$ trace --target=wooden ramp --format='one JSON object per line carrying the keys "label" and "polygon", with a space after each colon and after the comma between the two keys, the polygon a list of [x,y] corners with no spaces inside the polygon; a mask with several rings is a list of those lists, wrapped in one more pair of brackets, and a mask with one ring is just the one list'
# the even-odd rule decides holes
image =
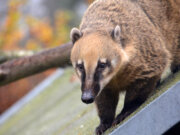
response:
{"label": "wooden ramp", "polygon": [[[48,86],[36,96],[27,103],[20,108],[11,116],[7,119],[1,122],[2,118],[0,118],[0,135],[93,135],[95,127],[99,124],[99,122],[94,105],[86,105],[82,103],[80,97],[81,97],[80,84],[77,82],[71,82],[70,79],[74,71],[71,69],[66,69],[61,77],[59,77],[56,79]],[[160,92],[158,89],[156,95],[152,96],[138,111],[131,115],[128,119],[132,117],[135,114],[141,109],[173,85],[177,83],[178,80],[180,80],[180,73],[177,73],[177,75],[164,84],[160,89],[162,89]],[[120,110],[122,105],[122,101],[120,101],[118,110]],[[114,129],[110,129],[106,134],[109,134]]]}

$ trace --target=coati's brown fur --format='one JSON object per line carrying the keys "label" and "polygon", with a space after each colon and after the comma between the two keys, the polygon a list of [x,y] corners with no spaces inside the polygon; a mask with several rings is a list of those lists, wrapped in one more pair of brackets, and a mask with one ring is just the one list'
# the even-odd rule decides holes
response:
{"label": "coati's brown fur", "polygon": [[[168,70],[175,71],[180,67],[180,0],[97,0],[89,6],[82,19],[80,26],[80,30],[74,28],[71,32],[71,38],[74,44],[71,54],[71,59],[79,77],[81,78],[82,86],[82,92],[87,91],[89,92],[85,94],[85,99],[90,96],[96,104],[99,117],[100,117],[100,124],[96,130],[96,134],[101,134],[113,124],[117,124],[144,102],[150,93],[150,92],[154,90],[157,84]],[[120,114],[114,120],[116,107],[119,99],[119,93],[126,90],[126,94],[124,108]],[[105,85],[101,87],[100,82]],[[91,103],[91,101],[85,101],[83,102]],[[109,77],[109,79],[104,79]]]}

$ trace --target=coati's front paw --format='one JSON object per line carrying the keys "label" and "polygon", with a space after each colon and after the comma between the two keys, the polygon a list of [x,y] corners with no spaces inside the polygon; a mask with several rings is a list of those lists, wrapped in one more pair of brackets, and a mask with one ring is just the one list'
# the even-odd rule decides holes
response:
{"label": "coati's front paw", "polygon": [[107,129],[111,127],[112,124],[100,124],[96,129],[96,135],[100,135],[104,133]]}
{"label": "coati's front paw", "polygon": [[122,113],[124,114],[119,114],[115,119],[112,124],[112,126],[116,126],[117,125],[125,119],[129,114],[130,113]]}

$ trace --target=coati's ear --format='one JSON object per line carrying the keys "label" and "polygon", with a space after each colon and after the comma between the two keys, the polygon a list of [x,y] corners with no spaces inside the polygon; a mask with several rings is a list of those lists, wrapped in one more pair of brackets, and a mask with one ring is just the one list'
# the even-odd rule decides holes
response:
{"label": "coati's ear", "polygon": [[70,38],[73,43],[74,44],[82,35],[82,34],[79,29],[74,27],[74,29],[73,27],[70,33]]}
{"label": "coati's ear", "polygon": [[120,40],[121,30],[121,29],[119,25],[117,25],[114,29],[111,34],[112,38],[116,40],[116,41]]}

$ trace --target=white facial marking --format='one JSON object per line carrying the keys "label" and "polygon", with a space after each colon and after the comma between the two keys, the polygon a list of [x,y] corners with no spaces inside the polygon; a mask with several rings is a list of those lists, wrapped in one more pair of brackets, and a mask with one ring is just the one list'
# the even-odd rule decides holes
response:
{"label": "white facial marking", "polygon": [[[78,68],[77,70],[76,68],[76,72],[79,78],[81,77],[81,73]],[[82,64],[82,60],[79,59],[77,62],[77,64],[81,64]],[[74,63],[73,64],[75,68],[76,66],[76,64]]]}
{"label": "white facial marking", "polygon": [[99,90],[97,97],[99,95],[105,86],[110,80],[113,76],[113,74],[110,75],[104,79],[100,81],[100,92]]}
{"label": "white facial marking", "polygon": [[82,60],[80,58],[77,62],[78,64],[82,64]]}
{"label": "white facial marking", "polygon": [[124,57],[124,61],[127,61],[125,62],[129,61],[129,58],[127,54],[123,49],[122,52],[122,53]]}
{"label": "white facial marking", "polygon": [[107,62],[107,59],[106,58],[102,58],[101,57],[100,62],[105,63]]}
{"label": "white facial marking", "polygon": [[117,61],[118,60],[114,59],[111,61],[112,67],[115,67],[117,63]]}

